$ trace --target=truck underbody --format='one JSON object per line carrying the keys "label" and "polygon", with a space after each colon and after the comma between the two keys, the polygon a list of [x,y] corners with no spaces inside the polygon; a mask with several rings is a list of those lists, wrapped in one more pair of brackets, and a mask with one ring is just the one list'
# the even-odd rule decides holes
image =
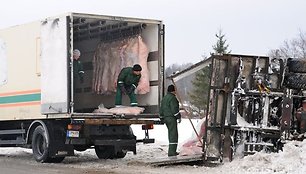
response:
{"label": "truck underbody", "polygon": [[113,115],[91,114],[75,114],[71,118],[53,119],[8,121],[0,122],[1,131],[0,132],[0,147],[19,147],[32,148],[34,157],[39,162],[61,162],[65,157],[74,155],[74,150],[80,151],[84,151],[90,148],[94,148],[99,159],[105,159],[123,158],[128,150],[136,154],[136,142],[153,143],[154,139],[149,139],[148,129],[144,129],[144,139],[136,139],[130,126],[132,124],[137,124],[148,125],[159,124],[161,123],[157,120],[158,116],[150,115],[123,115]]}

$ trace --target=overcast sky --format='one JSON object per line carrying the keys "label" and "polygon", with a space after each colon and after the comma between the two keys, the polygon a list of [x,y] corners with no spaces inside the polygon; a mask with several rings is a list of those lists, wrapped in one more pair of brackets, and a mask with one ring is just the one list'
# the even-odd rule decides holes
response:
{"label": "overcast sky", "polygon": [[76,12],[135,17],[157,19],[162,20],[166,26],[166,64],[169,65],[175,63],[185,63],[190,62],[195,63],[202,60],[201,55],[212,53],[212,45],[216,43],[215,33],[221,28],[226,35],[227,40],[233,53],[242,54],[266,55],[269,50],[280,46],[284,40],[296,37],[300,30],[306,32],[306,0],[1,0],[0,13],[1,20],[0,25],[1,29],[11,26],[42,19],[46,17],[53,16],[68,12]]}

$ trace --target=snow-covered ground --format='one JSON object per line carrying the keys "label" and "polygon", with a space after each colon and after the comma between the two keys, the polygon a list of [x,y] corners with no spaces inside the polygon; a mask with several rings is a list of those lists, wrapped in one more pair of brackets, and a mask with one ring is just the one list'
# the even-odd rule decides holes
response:
{"label": "snow-covered ground", "polygon": [[[253,173],[268,174],[272,173],[281,174],[289,173],[290,174],[302,174],[306,173],[306,141],[301,142],[295,141],[289,142],[284,146],[284,150],[279,153],[268,154],[261,152],[256,153],[255,155],[247,156],[243,158],[236,158],[234,161],[225,163],[216,167],[192,166],[180,165],[174,166],[154,167],[148,166],[145,162],[150,160],[168,156],[167,155],[167,130],[165,125],[155,126],[154,130],[150,132],[150,137],[157,139],[155,144],[138,144],[137,149],[137,156],[129,152],[125,158],[114,160],[101,160],[97,159],[94,150],[90,149],[84,152],[77,152],[77,157],[68,157],[60,164],[42,164],[36,163],[32,157],[30,149],[16,148],[0,148],[0,161],[4,160],[3,156],[15,160],[23,160],[30,165],[49,165],[73,168],[80,168],[98,172],[101,169],[118,173],[161,173],[168,174],[189,173],[196,174],[201,173],[218,174],[222,173],[233,174],[249,174]],[[181,124],[179,124],[179,143],[181,144],[190,137],[193,131],[191,126],[188,120],[183,120]],[[139,138],[143,138],[144,134],[140,126],[133,126],[134,134]],[[196,124],[199,120],[193,120]]]}

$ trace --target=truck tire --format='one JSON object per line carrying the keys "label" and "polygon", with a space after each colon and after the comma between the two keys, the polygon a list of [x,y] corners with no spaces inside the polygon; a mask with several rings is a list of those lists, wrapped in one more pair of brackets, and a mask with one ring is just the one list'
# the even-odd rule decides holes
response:
{"label": "truck tire", "polygon": [[115,150],[113,146],[106,146],[100,145],[96,145],[95,148],[96,155],[97,155],[99,159],[113,159],[115,156]]}
{"label": "truck tire", "polygon": [[74,145],[74,150],[81,152],[85,151],[91,147],[87,145]]}
{"label": "truck tire", "polygon": [[48,162],[51,163],[60,163],[66,158],[64,156],[62,157],[49,158]]}
{"label": "truck tire", "polygon": [[306,73],[306,59],[288,59],[287,66],[288,64],[289,72],[302,73]]}
{"label": "truck tire", "polygon": [[46,143],[50,141],[50,140],[46,133],[46,130],[41,126],[37,126],[34,131],[33,133],[32,142],[32,147],[33,155],[36,161],[39,162],[49,162],[51,158],[49,158],[49,145]]}
{"label": "truck tire", "polygon": [[286,87],[293,89],[306,89],[306,74],[296,73],[288,73],[290,74],[286,74],[284,83]]}
{"label": "truck tire", "polygon": [[124,158],[126,156],[126,152],[124,151],[120,151],[115,154],[114,158],[119,159],[120,158]]}

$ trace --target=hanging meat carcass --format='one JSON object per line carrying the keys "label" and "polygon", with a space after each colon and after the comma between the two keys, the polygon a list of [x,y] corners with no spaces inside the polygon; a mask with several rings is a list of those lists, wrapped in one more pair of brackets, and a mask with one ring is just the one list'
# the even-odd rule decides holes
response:
{"label": "hanging meat carcass", "polygon": [[145,94],[150,91],[149,80],[149,74],[148,70],[147,61],[149,51],[147,46],[143,41],[141,36],[137,36],[122,40],[110,42],[105,42],[101,43],[97,46],[93,60],[93,65],[94,69],[93,73],[93,91],[99,94],[107,94],[112,93],[116,91],[116,82],[119,74],[122,68],[127,67],[131,67],[135,64],[140,64],[142,67],[142,76],[140,80],[139,84],[136,90],[138,94]]}
{"label": "hanging meat carcass", "polygon": [[137,92],[140,94],[145,94],[149,92],[150,90],[149,78],[149,74],[147,62],[148,55],[149,51],[147,47],[140,36],[138,38],[138,45],[139,43],[138,51],[139,63],[142,67],[142,71],[141,73],[142,75],[139,84],[137,88]]}

